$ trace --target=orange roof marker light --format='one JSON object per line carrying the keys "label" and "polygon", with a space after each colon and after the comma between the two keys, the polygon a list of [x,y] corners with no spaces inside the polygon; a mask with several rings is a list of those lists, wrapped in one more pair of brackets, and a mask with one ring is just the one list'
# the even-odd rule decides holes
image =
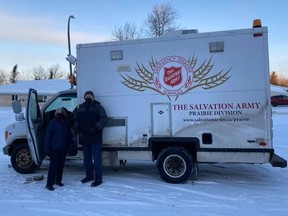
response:
{"label": "orange roof marker light", "polygon": [[[253,22],[253,27],[255,31],[256,29],[256,32],[255,32],[253,36],[255,37],[259,37],[263,35],[262,33],[262,29],[260,32],[260,28],[262,27],[262,24],[260,19],[255,19]],[[259,31],[257,31],[258,30],[259,28]]]}
{"label": "orange roof marker light", "polygon": [[263,27],[262,26],[262,24],[260,19],[255,19],[253,22],[253,28]]}

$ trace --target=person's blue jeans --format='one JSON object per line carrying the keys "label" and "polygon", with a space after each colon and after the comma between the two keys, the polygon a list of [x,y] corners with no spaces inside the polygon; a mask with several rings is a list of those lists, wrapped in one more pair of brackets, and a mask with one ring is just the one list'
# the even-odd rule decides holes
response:
{"label": "person's blue jeans", "polygon": [[102,183],[102,157],[101,144],[92,144],[90,145],[84,144],[83,147],[84,160],[84,164],[86,171],[86,177],[89,178],[94,179],[94,177],[96,181],[101,181]]}

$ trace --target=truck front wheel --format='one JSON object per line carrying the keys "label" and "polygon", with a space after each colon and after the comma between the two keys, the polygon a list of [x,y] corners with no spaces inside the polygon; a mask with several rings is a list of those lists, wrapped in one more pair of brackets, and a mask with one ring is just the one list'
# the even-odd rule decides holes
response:
{"label": "truck front wheel", "polygon": [[27,174],[34,173],[38,168],[38,167],[34,162],[32,159],[29,147],[28,148],[28,144],[22,143],[23,144],[18,144],[13,150],[12,154],[11,155],[11,162],[12,166],[16,172],[23,174]]}
{"label": "truck front wheel", "polygon": [[170,183],[183,183],[190,179],[191,176],[193,172],[193,163],[192,156],[185,149],[177,147],[171,147],[166,149],[165,149],[160,153],[158,158],[157,161],[157,168],[160,176],[163,181]]}

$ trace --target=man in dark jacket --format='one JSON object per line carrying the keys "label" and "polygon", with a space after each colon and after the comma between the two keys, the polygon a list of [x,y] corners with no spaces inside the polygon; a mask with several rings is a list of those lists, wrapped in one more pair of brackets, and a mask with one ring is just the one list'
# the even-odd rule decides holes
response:
{"label": "man in dark jacket", "polygon": [[50,121],[45,135],[45,154],[50,157],[50,162],[49,166],[47,182],[46,187],[49,190],[54,191],[54,186],[53,188],[54,183],[59,186],[64,186],[62,180],[64,165],[66,159],[66,155],[71,147],[72,141],[71,128],[69,123],[67,119],[67,113],[64,108],[60,108],[55,111],[55,118]]}
{"label": "man in dark jacket", "polygon": [[84,160],[84,164],[86,171],[86,177],[80,181],[83,183],[86,183],[90,181],[94,180],[90,187],[96,187],[102,183],[102,152],[101,148],[102,140],[102,132],[107,120],[107,116],[105,110],[101,105],[100,102],[94,100],[94,95],[92,91],[87,91],[84,95],[85,102],[81,104],[75,113],[75,129],[79,134],[79,142],[83,148]]}

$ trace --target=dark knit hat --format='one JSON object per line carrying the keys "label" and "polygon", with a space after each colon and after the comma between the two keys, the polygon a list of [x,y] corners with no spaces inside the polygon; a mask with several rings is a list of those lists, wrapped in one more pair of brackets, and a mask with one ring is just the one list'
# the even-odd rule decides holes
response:
{"label": "dark knit hat", "polygon": [[93,91],[86,91],[84,95],[84,99],[87,95],[92,95],[94,99],[94,95]]}
{"label": "dark knit hat", "polygon": [[66,119],[68,114],[67,115],[67,111],[66,108],[62,107],[57,109],[56,108],[55,115],[56,118],[57,114],[63,114]]}

